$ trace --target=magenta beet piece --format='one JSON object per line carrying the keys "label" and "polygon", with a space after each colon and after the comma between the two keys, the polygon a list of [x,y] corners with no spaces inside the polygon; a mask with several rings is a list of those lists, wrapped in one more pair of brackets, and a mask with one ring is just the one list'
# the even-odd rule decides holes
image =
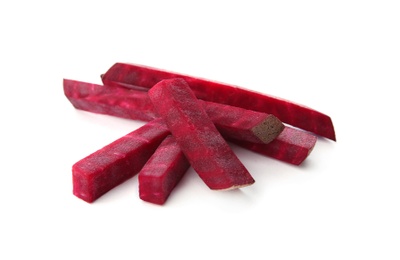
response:
{"label": "magenta beet piece", "polygon": [[284,126],[280,120],[273,115],[222,104],[197,100],[202,104],[210,118],[220,132],[222,136],[244,141],[258,143],[263,143],[265,144],[270,142],[280,134],[283,130]]}
{"label": "magenta beet piece", "polygon": [[[127,118],[137,120],[144,120],[156,117],[153,106],[146,92],[128,89],[121,87],[108,87],[82,82],[71,80],[64,80],[64,91],[66,96],[76,108],[92,112],[111,115],[123,118]],[[303,161],[288,157],[289,155],[298,153],[292,151],[299,151],[302,157],[296,156],[304,160],[313,146],[308,145],[304,146],[293,145],[293,138],[289,135],[279,135],[279,142],[275,142],[270,144],[272,148],[268,148],[269,144],[267,145],[254,145],[251,143],[242,142],[241,146],[256,152],[280,160],[284,157],[286,162],[296,164]],[[224,132],[225,138],[229,138],[227,133],[236,135],[231,138],[239,139],[237,135],[243,131],[238,129],[236,124],[230,127],[226,123],[225,130],[217,124],[217,127],[220,132]],[[289,130],[300,140],[312,139],[316,141],[316,137],[306,132],[292,128]],[[219,115],[215,112],[219,109],[208,110],[208,114],[214,122],[220,120],[219,116],[227,116],[226,122],[230,121],[227,119],[231,117],[231,113],[224,113]],[[245,135],[241,134],[240,137],[246,140]],[[253,135],[246,137],[252,139]],[[236,129],[233,131],[229,131],[229,129]],[[248,130],[244,129],[245,133]],[[286,128],[290,128],[288,125]]]}
{"label": "magenta beet piece", "polygon": [[73,194],[78,197],[87,202],[92,202],[110,190],[138,173],[165,137],[169,135],[169,131],[161,119],[155,119],[138,129],[115,141],[86,157],[74,164],[72,168],[73,184]]}
{"label": "magenta beet piece", "polygon": [[253,143],[240,140],[229,139],[229,141],[254,152],[268,156],[282,161],[296,165],[299,165],[306,159],[313,149],[315,145],[317,140],[316,136],[294,128],[286,126],[281,134],[277,137],[271,142],[267,144]]}
{"label": "magenta beet piece", "polygon": [[186,82],[182,79],[162,80],[149,90],[149,96],[156,110],[164,120],[175,139],[191,165],[208,187],[215,190],[221,190],[238,188],[253,184],[254,180],[243,164],[240,161],[220,134],[191,90]]}
{"label": "magenta beet piece", "polygon": [[[148,121],[156,117],[153,106],[146,92],[120,87],[109,87],[88,83],[64,79],[64,92],[66,96],[74,106],[76,108],[92,112],[116,116],[138,120]],[[284,126],[281,121],[272,115],[221,104],[210,102],[200,101],[209,116],[223,136],[236,139],[259,143],[267,143],[271,141],[282,132]]]}
{"label": "magenta beet piece", "polygon": [[336,140],[334,128],[330,117],[322,113],[307,107],[282,99],[241,88],[232,85],[221,83],[172,72],[135,64],[116,63],[102,76],[103,84],[111,86],[116,86],[133,87],[138,86],[150,88],[163,79],[178,78],[184,78],[192,90],[198,98],[203,100],[226,104],[275,115],[283,122],[291,125],[314,133],[332,140]]}
{"label": "magenta beet piece", "polygon": [[149,121],[156,118],[153,106],[150,100],[149,100],[147,92],[140,91],[123,88],[110,88],[95,84],[78,81],[74,80],[64,79],[63,82],[64,93],[65,95],[75,108],[91,112],[121,117],[136,120]]}
{"label": "magenta beet piece", "polygon": [[173,136],[169,135],[160,145],[139,173],[138,177],[139,185],[139,195],[142,200],[160,205],[164,204],[167,199],[174,188],[181,179],[184,174],[190,166],[190,165]]}

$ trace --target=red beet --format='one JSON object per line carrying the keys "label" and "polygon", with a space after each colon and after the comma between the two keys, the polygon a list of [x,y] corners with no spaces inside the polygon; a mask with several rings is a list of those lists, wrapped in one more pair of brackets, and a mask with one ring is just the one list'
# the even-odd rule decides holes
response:
{"label": "red beet", "polygon": [[119,88],[110,88],[95,84],[73,80],[63,79],[63,85],[64,93],[75,108],[91,112],[115,116],[137,120],[150,121],[156,118],[153,106],[146,92],[117,87]]}
{"label": "red beet", "polygon": [[[154,108],[145,92],[118,87],[106,87],[89,83],[70,80],[64,80],[64,90],[65,94],[70,101],[76,108],[92,112],[106,114],[124,118],[143,120],[147,121],[148,118],[155,118]],[[315,144],[316,138],[315,136],[300,130],[286,126],[286,134],[281,134],[277,137],[278,141],[263,145],[256,145],[252,143],[241,142],[230,139],[232,141],[241,146],[258,153],[293,164],[300,164],[312,150]],[[224,116],[231,117],[231,113],[217,113],[218,109],[208,111],[208,115],[215,121],[221,120],[217,117]],[[308,142],[295,142],[292,140],[312,140]],[[218,127],[219,132],[224,132],[223,127]],[[235,134],[236,130],[239,134],[237,128],[229,134]],[[224,133],[225,138],[228,138],[228,134]],[[245,118],[250,118],[250,116],[242,116]],[[231,129],[227,125],[226,129]],[[214,115],[217,118],[213,119]],[[244,139],[243,135],[240,136]]]}
{"label": "red beet", "polygon": [[155,119],[138,129],[115,141],[74,164],[72,168],[73,178],[73,194],[85,201],[92,202],[110,190],[138,173],[159,145],[169,133],[167,128],[161,119]]}
{"label": "red beet", "polygon": [[248,90],[231,85],[216,82],[199,78],[140,65],[119,63],[115,63],[102,77],[103,83],[110,86],[120,86],[129,87],[132,85],[150,88],[163,79],[177,78],[181,78],[185,79],[197,97],[201,99],[214,102],[227,104],[248,109],[272,114],[279,118],[282,122],[295,126],[333,140],[336,140],[334,128],[330,117],[322,113],[307,107],[286,100]]}
{"label": "red beet", "polygon": [[238,140],[230,139],[231,142],[255,152],[286,162],[296,165],[300,165],[307,157],[311,152],[316,144],[317,138],[315,135],[308,134],[300,130],[293,128],[289,127],[285,127],[282,133],[270,143],[266,144],[254,143]]}
{"label": "red beet", "polygon": [[[92,112],[117,116],[127,118],[147,121],[155,118],[154,108],[146,92],[118,87],[106,87],[94,84],[64,79],[64,93],[70,101],[76,108]],[[223,136],[236,139],[259,143],[267,143],[271,141],[282,132],[284,125],[275,116],[268,114],[211,102],[199,101],[203,105],[211,119]]]}
{"label": "red beet", "polygon": [[190,166],[190,165],[173,136],[169,135],[160,145],[139,173],[138,177],[139,183],[139,195],[142,200],[160,205],[164,204],[167,199],[174,188],[181,179],[184,174]]}
{"label": "red beet", "polygon": [[149,96],[156,110],[164,120],[175,139],[191,165],[208,187],[215,190],[221,190],[238,188],[253,184],[254,180],[250,174],[231,149],[220,134],[191,90],[186,82],[182,79],[171,79],[158,82],[149,92]]}
{"label": "red beet", "polygon": [[283,130],[284,126],[280,120],[273,115],[250,110],[223,104],[198,100],[205,109],[207,114],[220,132],[222,136],[229,138],[255,143],[262,143],[266,144],[270,142],[280,134]]}

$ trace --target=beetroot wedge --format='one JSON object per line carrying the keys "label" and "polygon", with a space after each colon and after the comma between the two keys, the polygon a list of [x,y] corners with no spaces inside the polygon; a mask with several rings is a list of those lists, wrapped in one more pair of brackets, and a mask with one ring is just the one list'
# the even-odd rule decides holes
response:
{"label": "beetroot wedge", "polygon": [[138,173],[162,141],[170,134],[162,119],[155,119],[138,129],[115,141],[74,164],[72,168],[73,184],[73,194],[78,197],[87,202],[92,202],[110,190]]}
{"label": "beetroot wedge", "polygon": [[252,110],[273,114],[283,122],[327,138],[332,140],[336,140],[334,128],[330,117],[322,113],[307,107],[282,99],[237,87],[232,85],[225,84],[172,72],[135,64],[115,63],[102,77],[103,83],[110,86],[119,86],[136,88],[137,85],[146,88],[150,88],[163,79],[177,78],[181,78],[185,79],[197,97],[203,100],[226,104]]}
{"label": "beetroot wedge", "polygon": [[173,136],[169,135],[160,145],[139,173],[138,177],[139,183],[139,196],[142,200],[160,205],[164,204],[172,191],[181,179],[184,174],[190,166],[190,165]]}
{"label": "beetroot wedge", "polygon": [[222,190],[238,188],[253,184],[254,180],[243,164],[240,161],[220,134],[191,90],[186,82],[182,79],[171,79],[158,82],[149,92],[149,96],[157,111],[164,120],[175,139],[191,165],[210,189],[218,190]]}
{"label": "beetroot wedge", "polygon": [[[133,119],[148,121],[156,117],[153,106],[146,92],[139,91],[120,87],[107,87],[94,84],[64,79],[64,92],[66,96],[74,106],[76,108],[92,112],[116,116]],[[221,104],[210,102],[200,101],[209,116],[223,136],[245,141],[259,143],[267,143],[271,141],[283,131],[284,126],[281,121],[272,115]]]}

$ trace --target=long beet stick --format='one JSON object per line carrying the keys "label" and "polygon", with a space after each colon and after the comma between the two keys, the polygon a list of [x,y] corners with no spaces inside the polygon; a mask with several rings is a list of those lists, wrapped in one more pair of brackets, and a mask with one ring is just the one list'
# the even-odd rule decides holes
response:
{"label": "long beet stick", "polygon": [[198,98],[203,100],[226,104],[275,115],[283,122],[327,138],[332,140],[336,140],[335,133],[332,121],[330,117],[318,111],[287,100],[241,88],[236,86],[195,77],[136,64],[116,63],[102,76],[102,80],[105,85],[114,86],[119,86],[135,88],[141,87],[144,88],[152,88],[155,84],[164,79],[177,78],[182,78],[188,83],[192,90]]}
{"label": "long beet stick", "polygon": [[[119,87],[107,88],[99,85],[64,79],[64,91],[66,96],[75,107],[88,111],[112,115],[121,115],[122,117],[147,121],[156,118],[153,105],[148,97],[147,92],[137,91]],[[207,113],[218,129],[224,136],[235,139],[258,143],[269,143],[283,131],[284,126],[281,121],[272,115],[216,103],[197,100],[203,106]]]}
{"label": "long beet stick", "polygon": [[186,82],[182,79],[171,79],[161,81],[154,86],[149,92],[149,97],[158,113],[164,120],[168,128],[193,168],[209,188],[215,190],[223,190],[239,188],[253,184],[254,180],[246,168],[240,161],[221,135],[191,90]]}
{"label": "long beet stick", "polygon": [[[91,112],[115,116],[130,119],[147,121],[156,118],[156,114],[146,92],[119,87],[108,87],[95,84],[72,80],[64,79],[64,92],[66,96],[75,108]],[[256,145],[255,143],[235,141],[232,137],[230,141],[234,142],[241,146],[258,153],[269,156],[276,159],[297,165],[301,164],[307,157],[315,145],[317,139],[315,136],[289,126],[285,126],[285,130],[270,143]],[[212,120],[214,115],[220,117],[226,114],[210,113]],[[214,118],[216,122],[219,118]]]}

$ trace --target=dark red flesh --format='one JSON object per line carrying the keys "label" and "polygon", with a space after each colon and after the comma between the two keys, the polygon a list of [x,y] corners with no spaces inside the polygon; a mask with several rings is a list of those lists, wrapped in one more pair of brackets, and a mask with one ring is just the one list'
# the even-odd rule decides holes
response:
{"label": "dark red flesh", "polygon": [[238,188],[253,184],[254,180],[243,164],[240,161],[218,131],[201,104],[197,102],[197,98],[183,79],[170,79],[161,81],[149,90],[149,96],[158,114],[162,117],[191,165],[208,187],[215,190],[222,190]]}
{"label": "dark red flesh", "polygon": [[[148,93],[136,90],[119,87],[109,87],[77,81],[64,79],[64,93],[70,101],[76,108],[92,112],[146,121],[156,118],[153,105],[148,97]],[[271,141],[282,132],[284,126],[281,121],[272,115],[221,104],[218,103],[208,102],[198,100],[204,107],[209,116],[223,136],[236,139],[259,143],[267,143]]]}
{"label": "dark red flesh", "polygon": [[173,78],[182,78],[188,83],[192,90],[198,98],[203,100],[226,104],[275,115],[278,118],[283,122],[327,138],[332,140],[336,140],[335,133],[332,121],[330,117],[320,112],[302,105],[268,95],[237,87],[237,86],[226,84],[163,70],[141,65],[121,63],[116,63],[102,76],[103,84],[111,86],[119,86],[136,88],[136,86],[147,88],[151,88],[161,80]]}
{"label": "dark red flesh", "polygon": [[87,202],[92,202],[110,190],[133,176],[139,172],[162,141],[170,134],[162,119],[156,119],[115,141],[86,157],[74,164],[72,168],[73,184],[73,194],[78,197]]}
{"label": "dark red flesh", "polygon": [[[94,84],[64,79],[64,92],[66,96],[75,108],[91,112],[105,114],[128,119],[149,121],[147,119],[156,118],[153,106],[146,92],[117,87],[107,87]],[[230,140],[241,146],[258,153],[283,161],[296,165],[302,163],[315,145],[316,137],[306,132],[293,128],[289,126],[285,126],[286,134],[281,134],[273,140],[280,140],[263,145],[257,145],[250,142]],[[240,132],[236,128],[228,127],[229,117],[231,117],[230,113],[217,114],[218,109],[208,110],[207,113],[214,122],[221,120],[220,116],[228,116],[225,130],[217,125],[218,130],[223,133],[224,138],[229,138],[229,129],[235,129],[230,132]],[[308,142],[300,142],[295,140],[312,140]],[[237,136],[233,136],[229,139],[238,139]],[[246,140],[242,134],[241,138]]]}
{"label": "dark red flesh", "polygon": [[139,173],[138,177],[139,185],[139,196],[142,200],[160,205],[164,204],[174,188],[179,182],[184,174],[190,166],[188,161],[172,135],[168,135],[160,145]]}

